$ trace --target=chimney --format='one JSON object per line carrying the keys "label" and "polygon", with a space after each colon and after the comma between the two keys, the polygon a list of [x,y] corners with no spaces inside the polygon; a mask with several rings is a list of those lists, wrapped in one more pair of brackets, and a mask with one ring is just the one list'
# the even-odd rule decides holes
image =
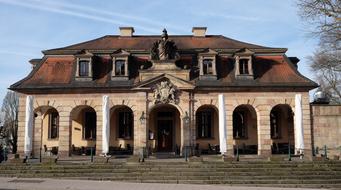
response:
{"label": "chimney", "polygon": [[119,27],[120,32],[120,36],[123,37],[132,37],[134,32],[135,32],[133,27]]}
{"label": "chimney", "polygon": [[205,37],[206,33],[207,27],[193,27],[192,30],[193,36],[196,37]]}

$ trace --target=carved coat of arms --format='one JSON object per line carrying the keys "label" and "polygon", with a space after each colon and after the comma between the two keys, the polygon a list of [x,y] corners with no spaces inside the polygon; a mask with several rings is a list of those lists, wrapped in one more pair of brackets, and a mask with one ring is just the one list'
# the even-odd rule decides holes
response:
{"label": "carved coat of arms", "polygon": [[172,84],[168,81],[163,81],[159,84],[157,84],[155,89],[154,90],[154,104],[161,103],[176,103],[176,89],[173,84]]}

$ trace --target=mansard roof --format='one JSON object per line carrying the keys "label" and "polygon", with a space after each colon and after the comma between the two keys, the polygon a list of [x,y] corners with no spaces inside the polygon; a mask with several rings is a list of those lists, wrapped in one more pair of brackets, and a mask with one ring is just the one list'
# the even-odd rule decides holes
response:
{"label": "mansard roof", "polygon": [[[65,54],[70,53],[84,49],[95,51],[104,51],[109,50],[109,51],[121,49],[132,50],[149,51],[155,41],[159,40],[161,36],[156,35],[124,37],[116,35],[108,35],[96,39],[60,48],[47,50],[43,51],[44,55],[55,54]],[[242,48],[246,48],[254,51],[279,52],[284,53],[288,49],[284,48],[274,48],[257,45],[244,42],[225,37],[221,35],[207,35],[204,37],[197,37],[190,35],[170,35],[169,39],[175,42],[176,45],[179,50],[208,49],[207,48],[213,49],[238,50]]]}
{"label": "mansard roof", "polygon": [[[155,41],[159,40],[161,36],[141,36],[123,37],[110,35],[89,41],[61,48],[43,51],[44,56],[27,77],[11,86],[10,89],[21,92],[38,92],[45,93],[47,90],[68,93],[64,89],[79,91],[87,90],[96,92],[122,90],[136,90],[144,81],[139,81],[139,70],[141,66],[151,64],[149,54],[150,49]],[[287,49],[283,48],[272,48],[238,41],[219,35],[208,35],[204,37],[184,36],[169,36],[169,39],[174,41],[180,53],[180,58],[176,63],[179,69],[189,67],[191,70],[191,76],[188,82],[194,85],[194,90],[236,90],[240,89],[245,91],[265,89],[309,90],[317,87],[317,84],[300,74],[296,68],[296,64],[286,57],[285,53]],[[199,80],[198,73],[198,63],[197,56],[203,52],[208,52],[217,54],[217,76],[218,80],[211,81]],[[252,52],[253,58],[254,80],[237,80],[233,71],[235,66],[234,59],[234,55],[240,53],[249,53]],[[76,60],[75,55],[81,53],[88,55],[93,55],[96,67],[92,81],[79,81],[75,80]],[[129,80],[122,81],[111,80],[112,62],[112,55],[116,53],[130,55],[129,64]],[[135,53],[140,51],[145,52],[141,54]]]}

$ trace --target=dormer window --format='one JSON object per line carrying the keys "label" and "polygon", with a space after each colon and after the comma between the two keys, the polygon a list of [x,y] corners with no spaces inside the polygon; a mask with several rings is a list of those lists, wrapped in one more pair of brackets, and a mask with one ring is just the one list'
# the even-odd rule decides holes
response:
{"label": "dormer window", "polygon": [[203,62],[203,74],[205,75],[209,74],[213,74],[212,64],[213,60],[211,59],[204,59]]}
{"label": "dormer window", "polygon": [[79,76],[82,77],[89,76],[89,68],[90,62],[87,60],[83,60],[79,61]]}
{"label": "dormer window", "polygon": [[245,74],[249,74],[249,69],[248,64],[249,60],[247,59],[240,59],[239,62],[239,71],[241,75]]}
{"label": "dormer window", "polygon": [[235,75],[237,79],[253,79],[253,75],[252,60],[252,56],[255,53],[247,49],[243,48],[235,53]]}
{"label": "dormer window", "polygon": [[129,78],[129,69],[128,62],[130,54],[129,52],[123,50],[119,50],[112,54],[113,69],[112,74],[111,80],[128,80]]}
{"label": "dormer window", "polygon": [[200,73],[199,79],[202,80],[215,80],[217,79],[216,66],[216,58],[217,52],[213,51],[215,50],[208,49],[203,52],[199,53],[198,59],[198,63],[200,71],[199,75]]}
{"label": "dormer window", "polygon": [[93,79],[92,59],[93,56],[94,55],[86,50],[82,50],[75,55],[77,63],[76,69],[75,78],[77,81],[89,81]]}
{"label": "dormer window", "polygon": [[125,70],[126,66],[124,65],[126,65],[126,61],[124,60],[116,60],[115,63],[115,76],[126,76],[126,72]]}

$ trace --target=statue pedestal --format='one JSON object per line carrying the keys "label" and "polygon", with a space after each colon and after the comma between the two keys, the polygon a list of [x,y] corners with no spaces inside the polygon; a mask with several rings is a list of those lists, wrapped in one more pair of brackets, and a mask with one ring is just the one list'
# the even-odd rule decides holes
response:
{"label": "statue pedestal", "polygon": [[140,81],[144,81],[158,76],[162,74],[167,74],[175,76],[184,80],[190,81],[190,69],[182,69],[176,66],[175,62],[177,61],[175,60],[152,60],[152,67],[148,68],[150,69],[145,69],[139,70],[139,75]]}
{"label": "statue pedestal", "polygon": [[152,61],[152,63],[153,64],[151,68],[149,69],[152,70],[166,71],[171,70],[180,70],[180,68],[178,68],[175,64],[176,60],[156,60]]}

